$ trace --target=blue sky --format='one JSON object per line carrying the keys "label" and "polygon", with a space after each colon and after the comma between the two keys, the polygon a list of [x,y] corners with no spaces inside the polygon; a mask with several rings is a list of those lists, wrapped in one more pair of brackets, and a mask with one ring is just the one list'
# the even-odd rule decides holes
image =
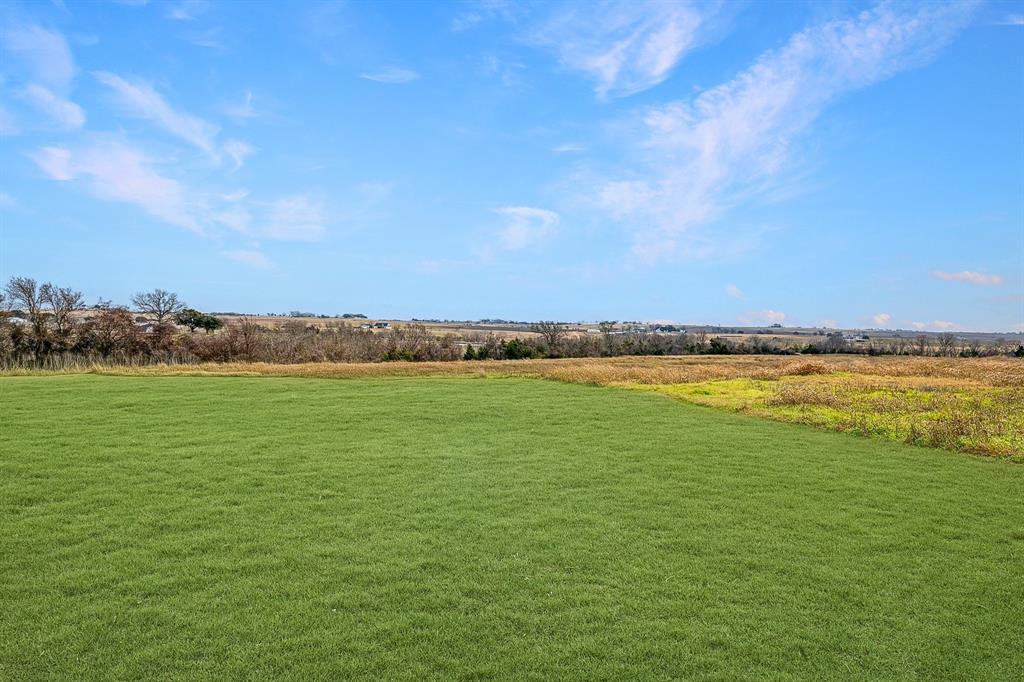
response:
{"label": "blue sky", "polygon": [[791,324],[921,329],[1024,331],[1024,3],[803,3],[527,2],[411,3],[70,2],[6,4],[0,9],[0,276],[27,274],[125,303],[134,291],[163,286],[205,310],[359,312],[382,317],[666,320],[728,324]]}

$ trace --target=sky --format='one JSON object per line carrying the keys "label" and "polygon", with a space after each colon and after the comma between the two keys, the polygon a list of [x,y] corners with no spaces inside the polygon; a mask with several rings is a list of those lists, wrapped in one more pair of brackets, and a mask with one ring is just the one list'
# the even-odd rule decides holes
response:
{"label": "sky", "polygon": [[39,2],[0,4],[0,278],[23,275],[79,288],[90,302],[100,297],[126,304],[134,292],[159,287],[175,291],[192,306],[207,311],[362,313],[378,318],[628,320],[940,330],[1024,331],[1024,1],[916,3],[804,2],[206,2],[207,1]]}

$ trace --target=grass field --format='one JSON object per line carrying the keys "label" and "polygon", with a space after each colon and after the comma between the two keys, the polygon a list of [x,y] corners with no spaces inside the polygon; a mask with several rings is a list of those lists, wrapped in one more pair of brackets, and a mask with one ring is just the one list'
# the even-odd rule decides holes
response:
{"label": "grass field", "polygon": [[[511,361],[270,364],[250,363],[124,367],[74,367],[72,371],[92,371],[104,374],[163,376],[291,376],[337,378],[399,376],[536,377],[566,382],[651,390],[685,401],[766,418],[914,444],[966,452],[1024,463],[1024,360],[1006,357],[971,358],[832,356],[723,356],[631,357]],[[13,370],[27,374],[39,373],[34,370]]]}
{"label": "grass field", "polygon": [[516,378],[363,378],[338,381],[299,378],[70,376],[0,377],[0,679],[568,679],[1019,679],[1024,665],[1024,504],[1024,466],[785,424],[669,400],[651,392]]}

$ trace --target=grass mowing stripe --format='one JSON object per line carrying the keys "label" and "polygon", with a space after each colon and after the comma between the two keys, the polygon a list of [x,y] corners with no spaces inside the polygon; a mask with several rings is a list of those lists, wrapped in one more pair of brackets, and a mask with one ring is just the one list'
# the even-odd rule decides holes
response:
{"label": "grass mowing stripe", "polygon": [[1016,626],[1024,593],[1024,468],[716,412],[637,392],[517,379],[379,379],[357,380],[63,376],[0,378],[0,677],[9,679],[98,678],[504,678],[671,679],[680,677],[1011,678],[1023,666],[1024,636]]}

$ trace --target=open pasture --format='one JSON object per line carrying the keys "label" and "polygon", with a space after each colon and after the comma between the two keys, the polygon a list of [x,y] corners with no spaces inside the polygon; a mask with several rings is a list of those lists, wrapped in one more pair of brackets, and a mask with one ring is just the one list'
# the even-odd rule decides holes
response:
{"label": "open pasture", "polygon": [[1024,600],[1024,468],[1014,464],[824,431],[690,405],[648,392],[517,378],[360,378],[337,382],[303,378],[70,376],[0,377],[0,679],[492,679],[755,679],[1012,679],[1024,666],[1019,604]]}

